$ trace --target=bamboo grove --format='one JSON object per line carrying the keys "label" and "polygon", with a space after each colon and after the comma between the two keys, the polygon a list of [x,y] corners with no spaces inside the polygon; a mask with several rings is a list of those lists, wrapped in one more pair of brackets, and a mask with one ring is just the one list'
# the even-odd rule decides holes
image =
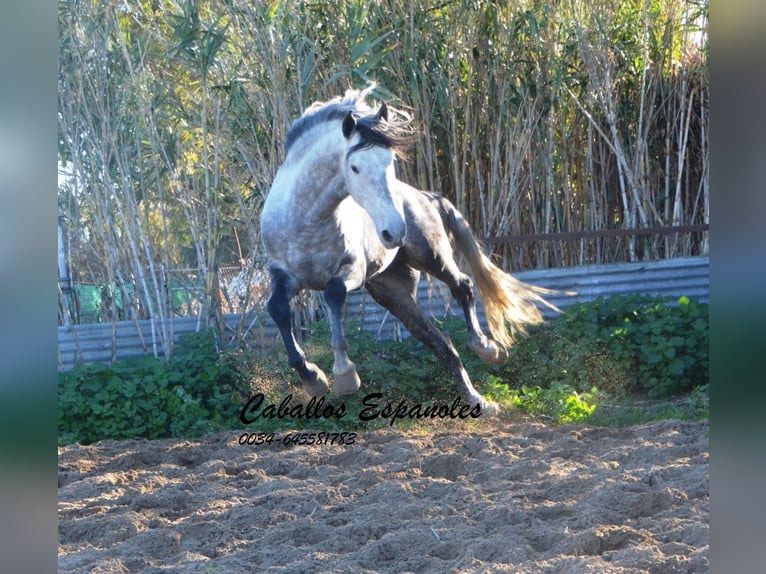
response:
{"label": "bamboo grove", "polygon": [[[458,0],[415,0],[263,2],[240,0],[63,0],[59,1],[59,204],[63,258],[73,281],[103,285],[114,310],[121,299],[137,300],[133,314],[159,319],[183,312],[198,312],[202,323],[216,321],[221,312],[220,268],[235,263],[257,275],[260,253],[258,211],[282,158],[285,130],[307,105],[377,81],[376,96],[411,115],[420,135],[408,158],[398,166],[401,178],[421,188],[439,191],[456,203],[481,238],[706,224],[709,218],[708,135],[707,0],[501,0],[489,2]],[[488,245],[507,270],[706,254],[707,232],[700,233],[534,241]],[[168,285],[193,282],[202,293],[194,310],[174,301]]]}

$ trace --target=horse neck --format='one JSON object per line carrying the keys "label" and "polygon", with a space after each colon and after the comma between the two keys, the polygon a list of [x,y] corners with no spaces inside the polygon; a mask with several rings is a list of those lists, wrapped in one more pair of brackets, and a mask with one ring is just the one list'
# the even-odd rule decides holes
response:
{"label": "horse neck", "polygon": [[298,172],[293,192],[295,201],[306,209],[308,219],[320,219],[328,217],[333,213],[342,200],[348,196],[339,161],[345,152],[345,144],[339,125],[336,133],[329,132],[320,137],[304,143],[299,141],[291,149],[285,166]]}

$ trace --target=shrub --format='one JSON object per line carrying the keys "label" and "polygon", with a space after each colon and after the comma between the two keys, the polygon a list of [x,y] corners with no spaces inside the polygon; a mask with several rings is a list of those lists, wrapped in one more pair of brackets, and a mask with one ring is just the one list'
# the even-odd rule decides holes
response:
{"label": "shrub", "polygon": [[58,421],[60,442],[65,444],[74,442],[87,443],[105,439],[184,437],[197,436],[216,429],[236,424],[244,395],[248,392],[244,378],[226,355],[217,350],[213,331],[209,330],[181,338],[172,359],[165,361],[151,357],[119,361],[113,365],[97,364],[80,366],[59,376]]}
{"label": "shrub", "polygon": [[[509,407],[516,407],[533,416],[553,419],[559,423],[584,421],[628,424],[665,416],[704,418],[707,412],[708,346],[708,306],[683,297],[672,305],[656,297],[630,295],[612,297],[570,307],[558,318],[533,328],[511,350],[508,362],[501,366],[485,366],[467,346],[466,324],[459,318],[444,319],[440,327],[450,334],[470,374],[487,396]],[[188,437],[240,425],[239,412],[254,390],[265,393],[270,400],[280,400],[288,393],[302,394],[296,375],[292,372],[281,349],[274,355],[245,354],[241,356],[218,351],[212,330],[181,338],[171,361],[148,358],[121,361],[113,365],[83,365],[59,376],[59,441],[87,443],[104,439]],[[402,342],[378,341],[373,335],[349,323],[349,351],[365,384],[363,393],[342,399],[348,404],[349,416],[342,422],[320,421],[326,428],[356,431],[388,424],[385,420],[360,424],[355,415],[362,408],[361,399],[367,392],[382,392],[381,402],[443,402],[453,400],[456,388],[448,372],[424,346],[411,337]],[[651,398],[665,398],[695,389],[686,402],[667,402],[651,407],[605,408],[604,401],[608,395],[619,396],[628,388],[647,392]],[[312,337],[307,349],[312,359],[328,372],[333,362],[328,324],[321,322],[312,325]],[[273,425],[273,429],[317,427],[317,422],[288,421]]]}
{"label": "shrub", "polygon": [[527,336],[519,339],[510,350],[508,362],[502,368],[503,375],[510,386],[517,389],[539,387],[548,388],[557,383],[563,384],[579,392],[587,392],[594,386],[603,391],[618,394],[634,384],[635,370],[630,362],[622,357],[617,357],[605,341],[596,335],[584,336],[574,336],[569,332],[562,316],[548,323],[530,328]]}
{"label": "shrub", "polygon": [[[670,417],[700,419],[707,414],[708,350],[708,305],[682,297],[676,302],[643,295],[611,296],[568,307],[562,315],[553,320],[534,327],[511,348],[508,363],[487,375],[482,391],[508,408],[515,407],[534,416],[554,419],[560,423],[588,420],[598,424],[623,424]],[[630,406],[634,400],[647,395],[651,399],[662,399]],[[679,403],[677,395],[692,391],[692,399]]]}
{"label": "shrub", "polygon": [[708,305],[682,297],[672,306],[661,298],[638,295],[629,295],[597,299],[593,302],[569,308],[562,318],[566,335],[574,340],[601,341],[615,358],[627,361],[635,371],[635,382],[641,388],[646,390],[651,398],[663,398],[690,390],[707,383],[709,372],[709,342]]}

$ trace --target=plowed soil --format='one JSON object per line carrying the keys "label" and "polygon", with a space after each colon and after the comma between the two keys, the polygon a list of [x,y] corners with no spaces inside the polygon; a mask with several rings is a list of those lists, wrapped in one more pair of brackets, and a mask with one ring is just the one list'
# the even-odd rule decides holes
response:
{"label": "plowed soil", "polygon": [[626,428],[489,423],[466,430],[388,430],[360,433],[353,445],[283,446],[278,437],[271,445],[239,446],[239,433],[227,432],[192,440],[106,441],[87,446],[73,445],[59,449],[59,573],[133,572],[400,573],[494,572],[547,573],[646,573],[707,572],[709,523],[708,423],[667,421]]}

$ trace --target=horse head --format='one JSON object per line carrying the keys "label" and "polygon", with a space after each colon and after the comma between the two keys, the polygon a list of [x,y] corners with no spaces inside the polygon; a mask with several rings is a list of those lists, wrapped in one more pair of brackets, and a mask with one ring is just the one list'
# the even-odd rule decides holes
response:
{"label": "horse head", "polygon": [[376,113],[358,118],[352,112],[348,112],[342,121],[342,129],[346,142],[346,147],[341,166],[349,195],[367,211],[375,224],[378,237],[385,247],[391,249],[399,247],[404,243],[407,232],[402,199],[396,183],[395,160],[405,144],[404,138],[397,130],[396,125],[388,122],[388,108],[384,102]]}

